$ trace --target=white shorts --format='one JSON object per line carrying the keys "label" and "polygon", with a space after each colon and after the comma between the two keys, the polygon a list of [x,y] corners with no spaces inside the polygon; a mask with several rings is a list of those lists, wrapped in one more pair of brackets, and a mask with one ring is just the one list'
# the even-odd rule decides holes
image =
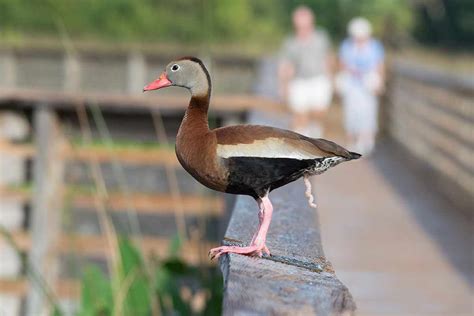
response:
{"label": "white shorts", "polygon": [[298,113],[302,113],[312,111],[317,111],[326,110],[330,105],[332,97],[332,85],[330,80],[325,76],[321,75],[313,78],[295,79],[290,82],[288,89],[288,103],[291,110]]}

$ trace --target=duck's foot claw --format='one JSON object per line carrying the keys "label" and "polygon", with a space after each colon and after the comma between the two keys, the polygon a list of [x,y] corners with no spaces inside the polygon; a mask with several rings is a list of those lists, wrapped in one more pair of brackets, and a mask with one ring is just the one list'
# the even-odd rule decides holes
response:
{"label": "duck's foot claw", "polygon": [[209,252],[209,256],[211,260],[219,258],[222,254],[229,253],[233,253],[245,255],[250,256],[255,256],[262,257],[263,253],[270,255],[269,249],[263,244],[262,246],[256,245],[252,245],[243,247],[235,246],[223,246],[211,249]]}
{"label": "duck's foot claw", "polygon": [[262,249],[265,254],[269,256],[271,256],[271,254],[267,246],[265,244],[263,248],[264,249]]}

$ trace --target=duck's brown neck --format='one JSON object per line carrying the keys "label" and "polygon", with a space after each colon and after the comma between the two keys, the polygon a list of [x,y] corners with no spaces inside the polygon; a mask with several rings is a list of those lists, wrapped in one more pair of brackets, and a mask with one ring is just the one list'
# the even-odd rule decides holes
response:
{"label": "duck's brown neck", "polygon": [[198,137],[209,132],[208,117],[209,100],[209,96],[207,95],[205,96],[192,96],[190,102],[180,126],[177,136],[178,140],[185,141],[185,138],[189,140],[193,138]]}
{"label": "duck's brown neck", "polygon": [[192,137],[209,131],[208,118],[208,113],[211,91],[211,82],[209,74],[206,68],[202,64],[201,66],[203,71],[198,73],[199,75],[194,85],[190,90],[192,96],[179,130],[178,137],[179,138],[185,135]]}

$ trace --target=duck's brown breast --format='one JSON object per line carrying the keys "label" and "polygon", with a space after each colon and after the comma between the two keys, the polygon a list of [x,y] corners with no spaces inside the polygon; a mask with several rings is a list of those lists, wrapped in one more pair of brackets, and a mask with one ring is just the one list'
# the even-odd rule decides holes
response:
{"label": "duck's brown breast", "polygon": [[205,186],[218,191],[225,192],[227,185],[227,172],[216,153],[217,143],[216,136],[211,130],[204,133],[195,132],[190,134],[185,131],[179,131],[176,143],[176,153],[178,160],[185,170],[190,174],[198,181]]}

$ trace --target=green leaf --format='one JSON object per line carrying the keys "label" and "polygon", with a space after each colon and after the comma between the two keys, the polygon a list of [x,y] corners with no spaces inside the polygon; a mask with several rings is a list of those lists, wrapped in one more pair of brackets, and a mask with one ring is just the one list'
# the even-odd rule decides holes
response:
{"label": "green leaf", "polygon": [[82,280],[81,288],[81,304],[79,310],[78,316],[110,315],[113,309],[112,292],[110,282],[98,267],[94,266],[86,267]]}
{"label": "green leaf", "polygon": [[182,241],[179,235],[175,235],[171,240],[170,242],[169,249],[169,257],[173,258],[174,257],[178,257],[179,252],[182,246]]}
{"label": "green leaf", "polygon": [[115,302],[118,308],[123,308],[123,315],[134,315],[138,316],[143,315],[149,315],[151,303],[150,300],[150,285],[145,273],[145,269],[142,257],[138,251],[128,239],[119,239],[120,260],[119,273],[119,291],[126,291],[120,294],[124,297],[123,302]]}
{"label": "green leaf", "polygon": [[50,315],[55,316],[63,316],[63,314],[60,309],[59,306],[56,305],[53,307],[52,314]]}

